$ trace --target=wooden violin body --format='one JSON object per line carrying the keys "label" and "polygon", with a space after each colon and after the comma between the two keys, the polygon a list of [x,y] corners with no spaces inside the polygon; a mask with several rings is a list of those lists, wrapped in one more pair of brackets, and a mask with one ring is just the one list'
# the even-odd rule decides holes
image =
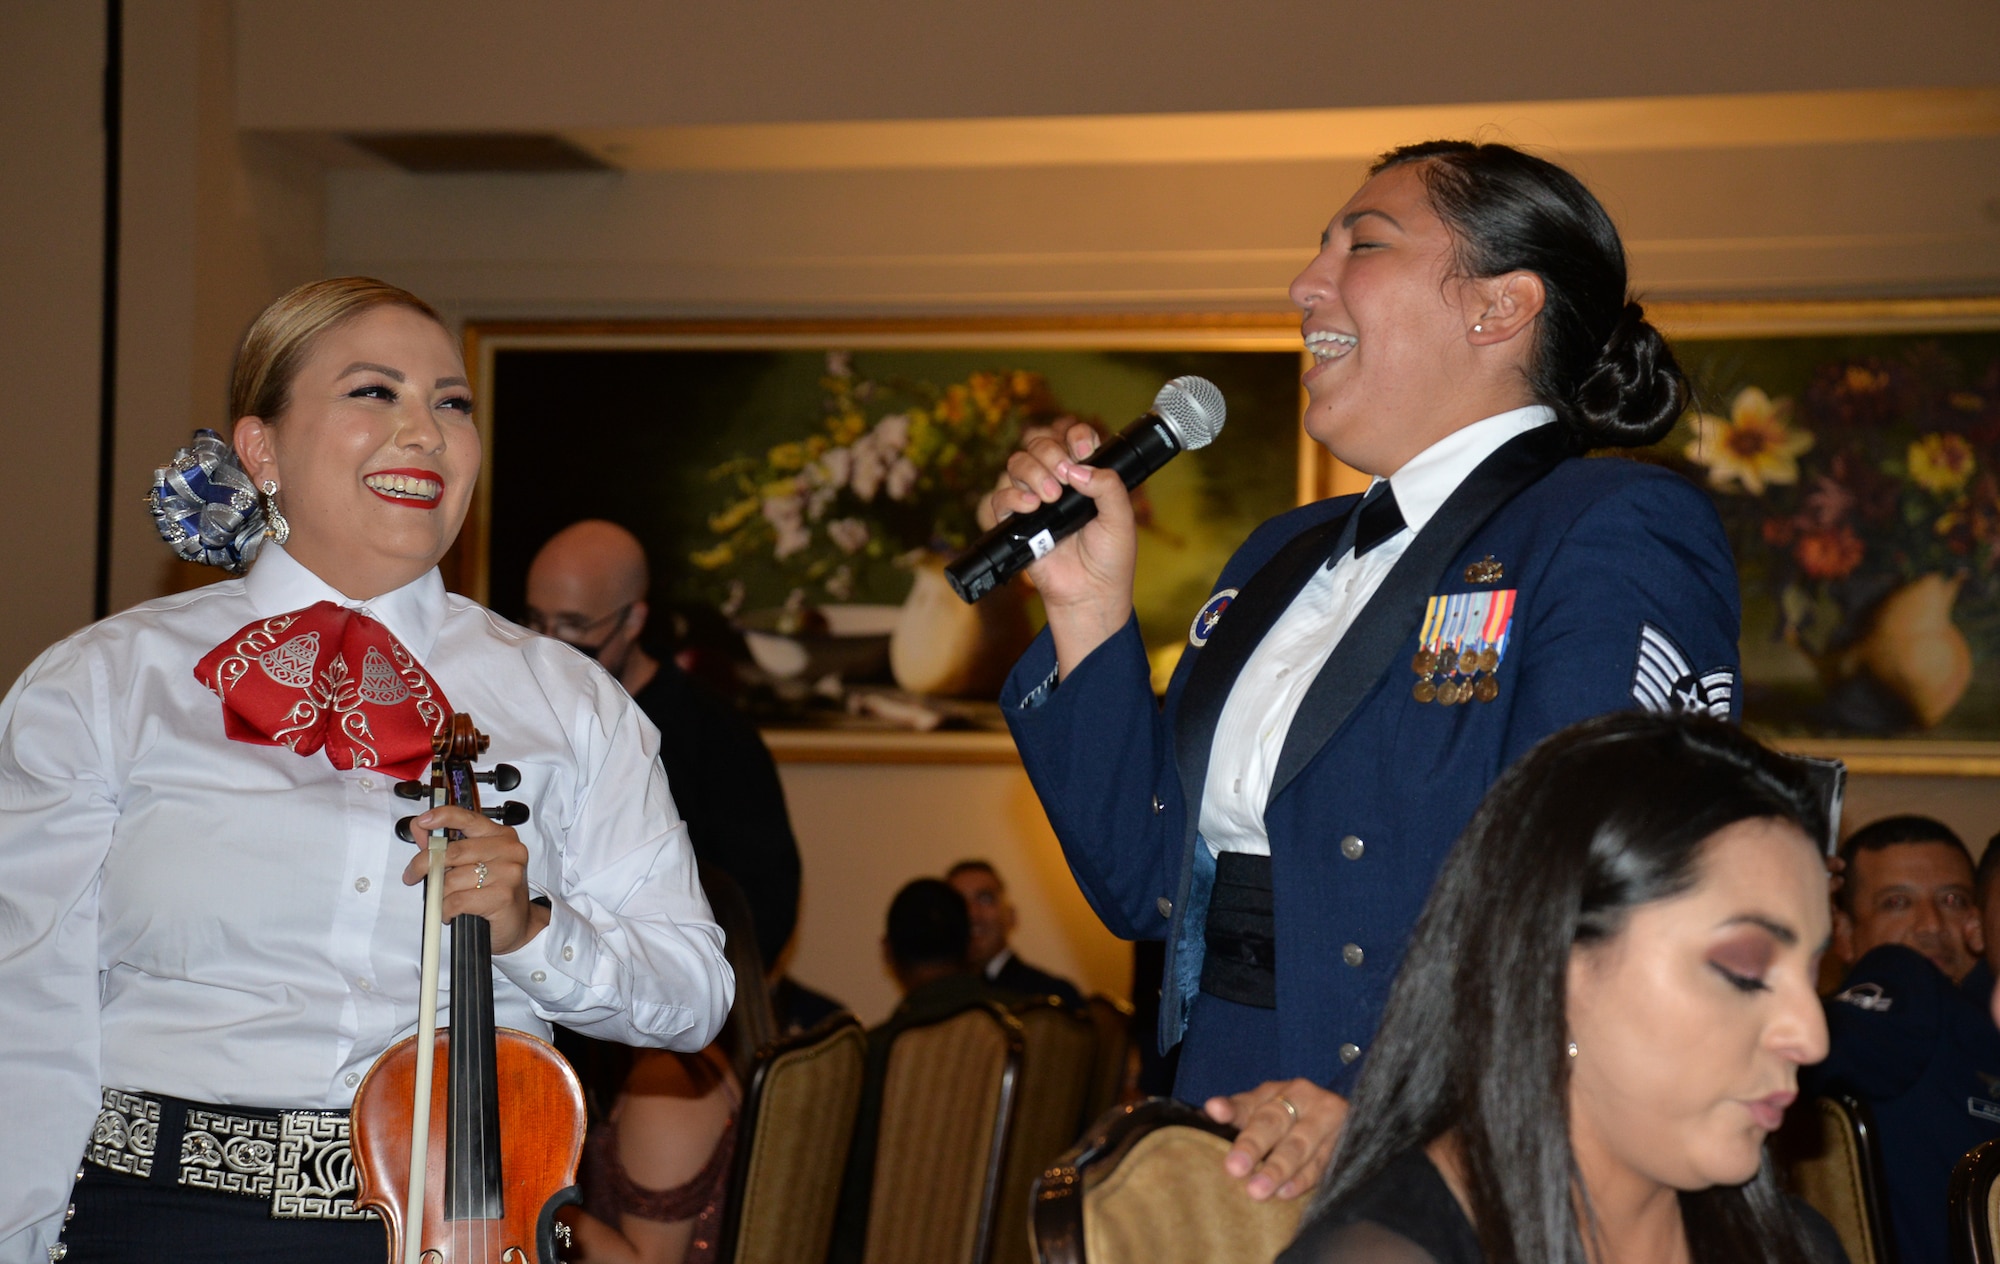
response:
{"label": "wooden violin body", "polygon": [[[546,1042],[495,1023],[490,925],[484,917],[464,913],[451,919],[450,1030],[436,1030],[445,835],[429,838],[421,1007],[417,1033],[382,1053],[360,1086],[352,1108],[352,1151],[357,1181],[356,1205],[378,1211],[388,1229],[391,1264],[558,1264],[556,1210],[581,1200],[574,1183],[585,1136],[585,1109],[580,1084],[566,1061]],[[431,783],[402,782],[397,793],[479,811],[477,781],[487,781],[504,790],[518,784],[519,773],[503,764],[482,775],[471,767],[487,742],[460,713],[435,740]],[[487,814],[512,825],[527,820],[527,808],[512,802]],[[407,818],[398,831],[413,838]]]}
{"label": "wooden violin body", "polygon": [[[449,1083],[447,1076],[433,1079],[427,1167],[441,1179],[427,1180],[421,1246],[426,1259],[434,1249],[440,1259],[455,1264],[475,1255],[494,1264],[557,1264],[555,1214],[561,1206],[581,1200],[573,1184],[585,1137],[585,1108],[580,1086],[569,1066],[550,1045],[526,1033],[497,1028],[495,1065],[503,1146],[502,1216],[496,1221],[472,1222],[448,1219]],[[375,1063],[356,1096],[352,1117],[358,1205],[376,1209],[388,1229],[391,1261],[404,1258],[404,1190],[407,1186],[417,1037],[409,1037],[388,1049]],[[448,1032],[435,1037],[439,1065],[448,1062]]]}

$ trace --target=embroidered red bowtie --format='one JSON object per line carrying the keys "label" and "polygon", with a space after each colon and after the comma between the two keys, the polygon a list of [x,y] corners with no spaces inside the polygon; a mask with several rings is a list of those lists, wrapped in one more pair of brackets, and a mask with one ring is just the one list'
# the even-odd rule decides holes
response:
{"label": "embroidered red bowtie", "polygon": [[204,656],[195,668],[196,678],[222,698],[226,736],[246,743],[287,747],[302,757],[323,750],[336,769],[373,768],[404,778],[420,776],[431,763],[432,738],[452,712],[448,701],[408,651],[377,619],[323,600],[305,609],[247,625]]}

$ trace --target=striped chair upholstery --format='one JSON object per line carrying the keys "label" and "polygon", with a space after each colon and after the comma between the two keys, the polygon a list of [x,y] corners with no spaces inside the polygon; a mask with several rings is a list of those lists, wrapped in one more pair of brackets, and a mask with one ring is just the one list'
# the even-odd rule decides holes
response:
{"label": "striped chair upholstery", "polygon": [[938,1022],[899,1031],[890,1046],[884,1076],[867,1234],[863,1252],[863,1264],[990,1264],[1002,1166],[1014,1114],[1025,1043],[1021,1024],[997,1006],[979,1004]]}
{"label": "striped chair upholstery", "polygon": [[1128,1002],[1099,993],[1088,999],[1088,1012],[1098,1035],[1097,1061],[1093,1070],[1091,1087],[1078,1128],[1079,1137],[1101,1116],[1119,1102],[1126,1083],[1129,1060],[1134,1047],[1131,1028],[1133,1008]]}
{"label": "striped chair upholstery", "polygon": [[1772,1153],[1793,1191],[1831,1222],[1853,1264],[1895,1264],[1894,1246],[1887,1219],[1885,1182],[1872,1118],[1862,1102],[1843,1093],[1816,1098],[1790,1113],[1783,1128],[1772,1139]]}
{"label": "striped chair upholstery", "polygon": [[1036,1251],[1040,1264],[1221,1264],[1270,1261],[1295,1235],[1305,1199],[1252,1202],[1221,1164],[1236,1132],[1188,1106],[1163,1098],[1114,1110],[1035,1184],[1033,1220]]}
{"label": "striped chair upholstery", "polygon": [[1030,1203],[1034,1180],[1075,1142],[1098,1055],[1098,1033],[1090,1021],[1049,997],[1015,1007],[1011,1012],[1023,1028],[1025,1049],[1016,1115],[1003,1172],[992,1260],[997,1264],[1031,1264]]}
{"label": "striped chair upholstery", "polygon": [[853,1015],[843,1013],[809,1031],[759,1050],[739,1113],[739,1133],[717,1258],[725,1264],[821,1264],[827,1254],[842,1178],[863,1085],[866,1037]]}

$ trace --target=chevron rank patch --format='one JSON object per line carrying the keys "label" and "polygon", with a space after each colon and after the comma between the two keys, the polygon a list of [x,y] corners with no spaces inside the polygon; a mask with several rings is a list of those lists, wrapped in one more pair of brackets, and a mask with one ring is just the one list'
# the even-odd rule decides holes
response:
{"label": "chevron rank patch", "polygon": [[1695,713],[1728,720],[1737,676],[1731,668],[1716,668],[1696,673],[1682,650],[1667,634],[1648,622],[1641,626],[1632,696],[1641,708],[1658,713]]}

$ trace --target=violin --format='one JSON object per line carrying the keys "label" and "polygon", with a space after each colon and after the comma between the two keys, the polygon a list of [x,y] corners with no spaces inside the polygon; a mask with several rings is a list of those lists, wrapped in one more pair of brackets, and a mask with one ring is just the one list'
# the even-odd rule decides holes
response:
{"label": "violin", "polygon": [[[356,1206],[375,1209],[388,1227],[390,1264],[557,1264],[558,1208],[582,1200],[574,1182],[585,1135],[584,1102],[578,1078],[551,1045],[523,1032],[495,1027],[489,922],[475,913],[452,918],[450,1029],[438,1031],[437,1008],[445,848],[458,831],[434,831],[429,834],[420,1012],[416,1034],[387,1049],[371,1067],[353,1102],[351,1140],[357,1183]],[[399,783],[398,794],[480,811],[477,786],[483,782],[505,792],[519,785],[518,771],[502,763],[486,774],[472,768],[490,741],[461,713],[433,739],[431,780]],[[526,805],[511,801],[484,814],[512,827],[528,819]],[[399,821],[398,833],[411,840],[411,819]],[[439,1059],[447,1066],[443,1077],[433,1074]]]}

